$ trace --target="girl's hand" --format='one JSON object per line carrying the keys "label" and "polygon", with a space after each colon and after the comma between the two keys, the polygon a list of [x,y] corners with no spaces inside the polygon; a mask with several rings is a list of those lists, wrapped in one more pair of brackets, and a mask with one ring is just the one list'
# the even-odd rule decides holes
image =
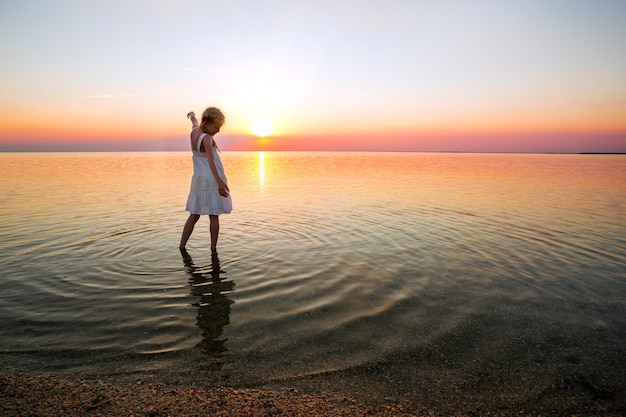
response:
{"label": "girl's hand", "polygon": [[229,189],[227,185],[227,184],[222,181],[221,180],[218,184],[218,190],[220,195],[224,197],[228,197],[229,195]]}
{"label": "girl's hand", "polygon": [[187,118],[188,118],[191,120],[193,128],[196,128],[198,125],[198,121],[193,111],[191,111],[187,114]]}

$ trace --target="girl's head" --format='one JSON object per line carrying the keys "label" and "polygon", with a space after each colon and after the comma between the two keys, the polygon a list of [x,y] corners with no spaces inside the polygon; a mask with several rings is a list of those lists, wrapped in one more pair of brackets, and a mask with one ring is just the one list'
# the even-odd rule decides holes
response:
{"label": "girl's head", "polygon": [[212,136],[219,132],[225,121],[225,117],[221,110],[215,107],[207,107],[203,113],[201,119],[200,127],[203,132],[208,134]]}

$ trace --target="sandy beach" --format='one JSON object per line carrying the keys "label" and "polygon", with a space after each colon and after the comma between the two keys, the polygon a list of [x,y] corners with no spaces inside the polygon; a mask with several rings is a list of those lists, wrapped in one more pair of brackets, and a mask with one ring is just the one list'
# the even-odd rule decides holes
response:
{"label": "sandy beach", "polygon": [[412,415],[401,403],[382,406],[370,406],[358,403],[355,399],[335,393],[320,395],[302,393],[293,387],[275,390],[241,389],[225,387],[210,387],[195,385],[180,386],[145,380],[141,378],[126,383],[114,382],[57,379],[0,373],[0,408],[3,416],[174,416],[335,416],[339,415],[350,416],[370,415],[375,416],[393,416]]}
{"label": "sandy beach", "polygon": [[558,380],[549,373],[542,375],[511,375],[511,380],[478,380],[476,375],[464,375],[455,371],[442,369],[423,370],[421,378],[410,377],[412,371],[393,364],[382,364],[365,370],[313,376],[285,381],[277,381],[255,387],[233,387],[185,377],[174,372],[168,375],[139,374],[93,379],[45,376],[22,373],[0,373],[0,411],[3,416],[200,416],[208,415],[223,416],[450,416],[626,416],[623,393],[610,384],[611,374],[601,381],[588,379],[579,373],[568,375]]}

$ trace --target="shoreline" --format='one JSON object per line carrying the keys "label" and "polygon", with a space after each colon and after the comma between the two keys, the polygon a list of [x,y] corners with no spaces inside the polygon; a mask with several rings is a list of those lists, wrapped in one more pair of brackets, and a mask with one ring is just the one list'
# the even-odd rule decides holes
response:
{"label": "shoreline", "polygon": [[479,376],[437,366],[416,370],[408,370],[404,361],[373,364],[367,367],[240,386],[225,384],[175,371],[151,373],[147,372],[101,376],[74,376],[15,371],[0,371],[0,416],[28,415],[135,416],[308,416],[473,416],[480,415],[501,416],[540,415],[613,416],[626,416],[626,407],[620,393],[580,374],[563,375],[559,382],[555,382],[551,371],[542,377],[536,373],[517,373],[488,382],[476,380]]}
{"label": "shoreline", "polygon": [[527,323],[524,328],[526,339],[520,339],[514,330],[524,324],[510,318],[506,319],[510,328],[493,324],[486,326],[477,321],[465,325],[416,349],[395,352],[360,365],[332,370],[271,376],[270,369],[251,360],[232,368],[199,361],[190,356],[182,356],[175,360],[126,362],[117,358],[109,358],[77,367],[48,358],[44,363],[28,355],[21,357],[0,355],[0,416],[28,415],[143,416],[201,416],[208,415],[241,416],[486,416],[626,416],[626,380],[624,370],[624,351],[617,338],[609,344],[610,333],[573,333],[571,339],[550,340]]}

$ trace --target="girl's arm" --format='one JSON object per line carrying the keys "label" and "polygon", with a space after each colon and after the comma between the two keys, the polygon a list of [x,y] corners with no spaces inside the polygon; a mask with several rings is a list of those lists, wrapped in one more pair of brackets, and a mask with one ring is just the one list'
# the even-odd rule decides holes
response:
{"label": "girl's arm", "polygon": [[187,114],[187,118],[188,118],[191,120],[192,124],[192,128],[194,128],[198,127],[198,121],[193,111],[192,111]]}
{"label": "girl's arm", "polygon": [[[219,194],[227,198],[229,194],[229,188],[225,181],[220,177],[215,163],[215,159],[212,147],[214,146],[212,137],[208,136],[211,140],[210,144],[211,148],[206,151],[206,153],[210,168],[215,179],[218,185]],[[205,147],[207,145],[205,142]]]}

